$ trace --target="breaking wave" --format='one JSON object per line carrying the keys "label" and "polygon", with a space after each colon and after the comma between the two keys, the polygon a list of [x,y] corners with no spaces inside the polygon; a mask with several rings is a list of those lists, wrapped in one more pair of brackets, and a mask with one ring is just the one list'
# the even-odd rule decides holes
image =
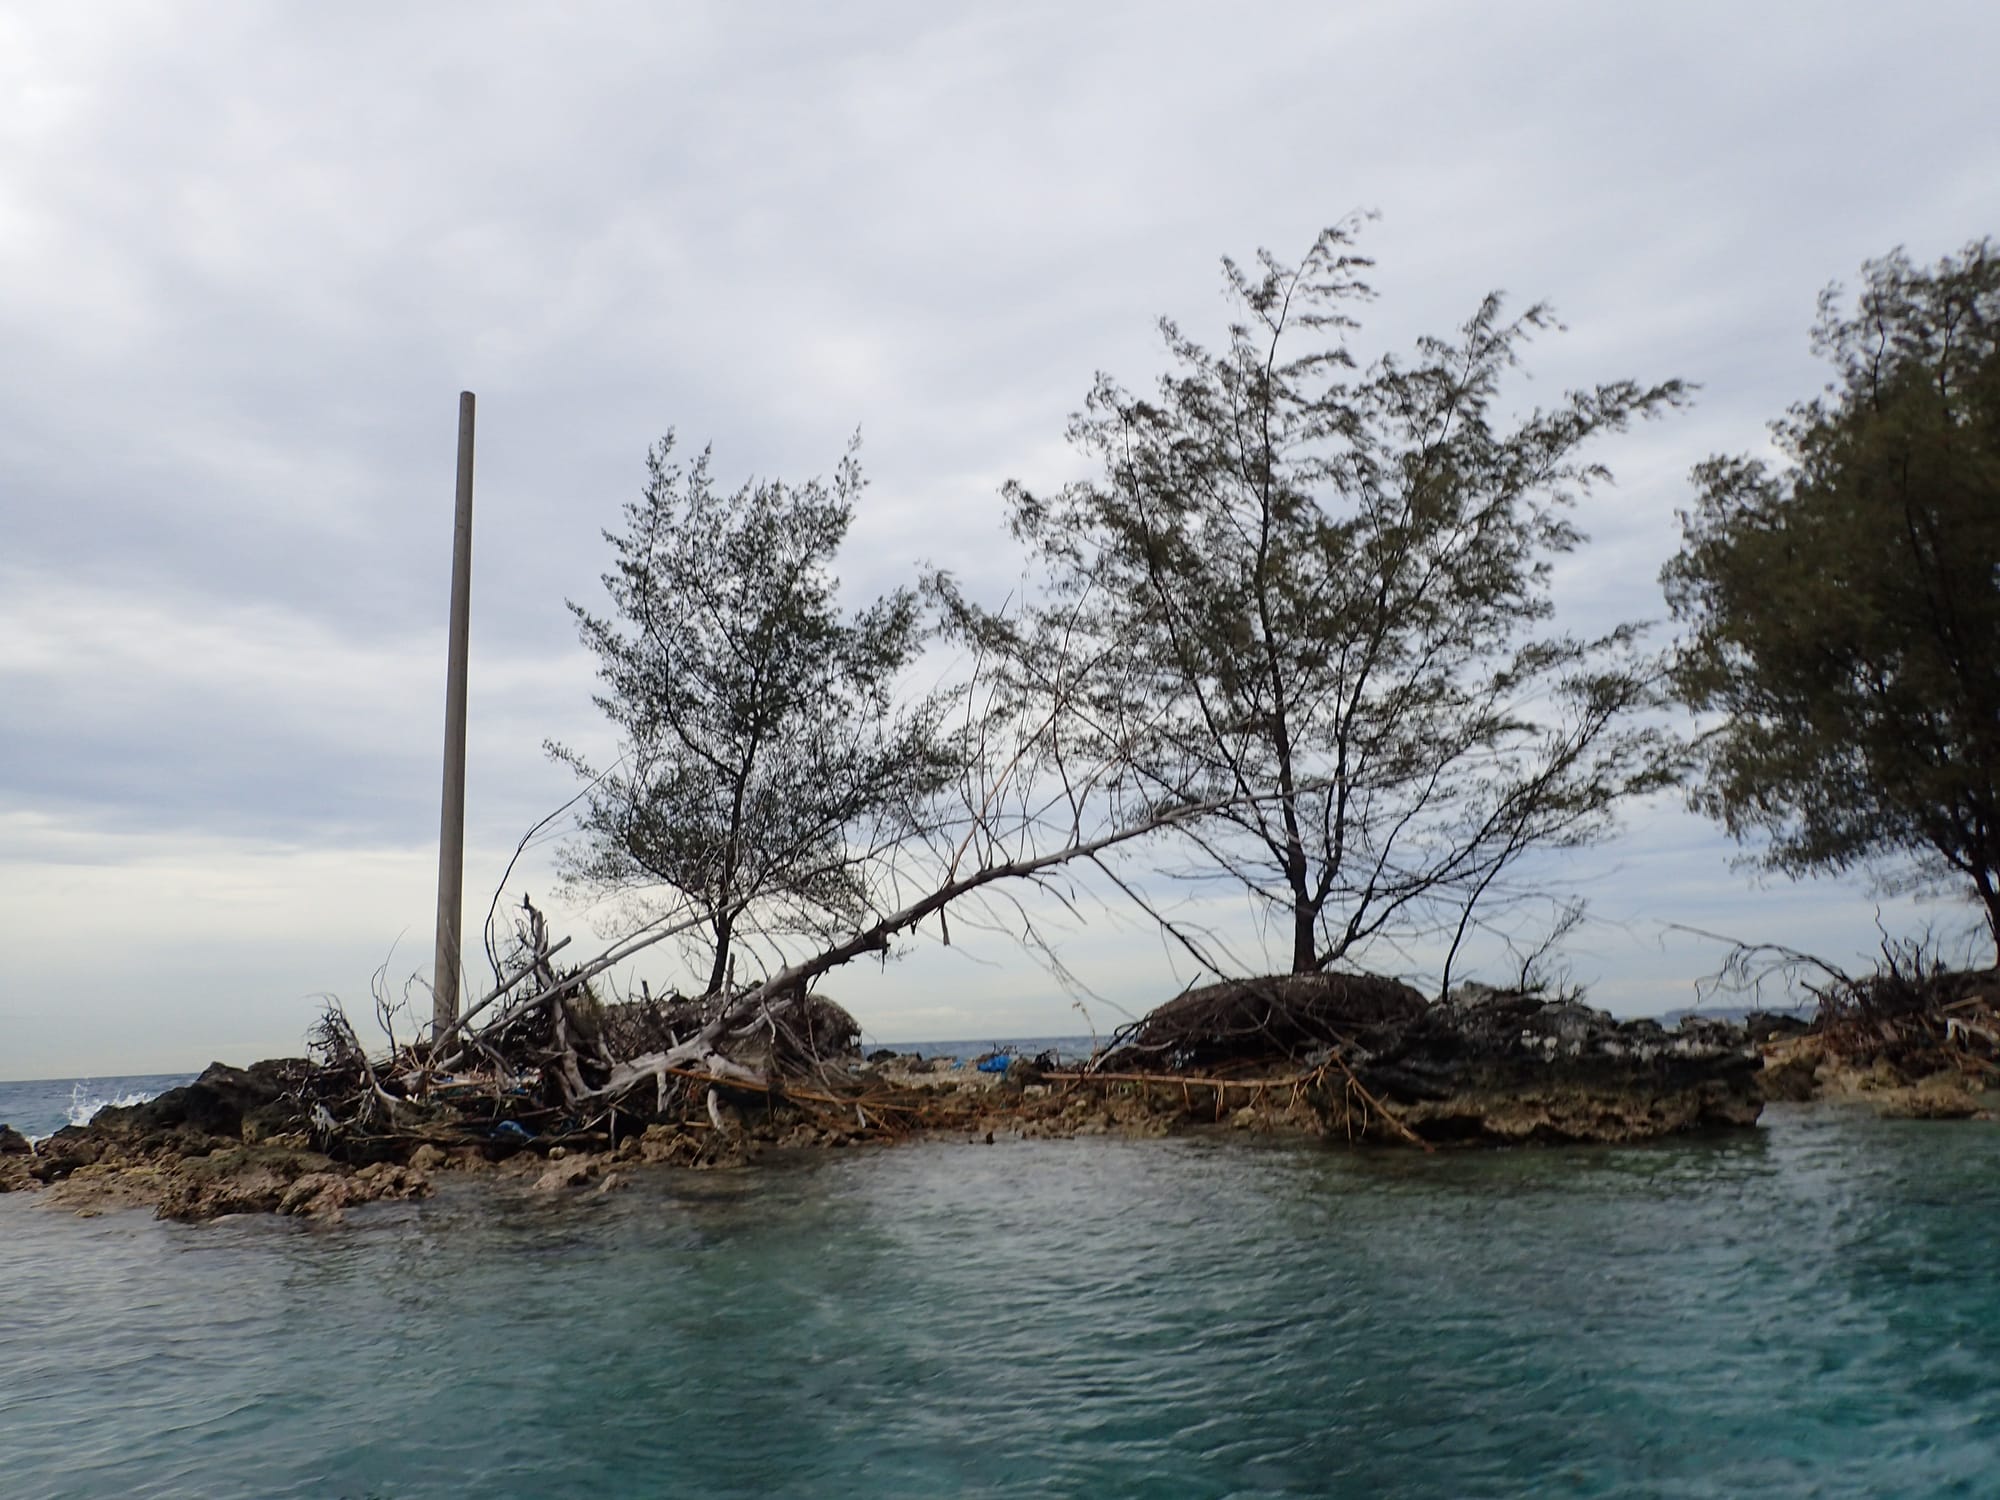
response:
{"label": "breaking wave", "polygon": [[73,1085],[66,1113],[67,1123],[76,1126],[86,1125],[101,1110],[107,1107],[129,1107],[146,1102],[156,1096],[159,1091],[129,1090],[104,1094],[94,1092],[90,1080],[78,1080]]}

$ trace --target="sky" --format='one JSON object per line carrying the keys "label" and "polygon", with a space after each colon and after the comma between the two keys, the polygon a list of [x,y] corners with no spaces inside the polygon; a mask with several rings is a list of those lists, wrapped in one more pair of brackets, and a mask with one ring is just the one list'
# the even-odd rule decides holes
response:
{"label": "sky", "polygon": [[[2000,138],[1990,110],[2000,11],[1977,3],[1568,4],[635,4],[0,4],[0,956],[0,1078],[172,1071],[295,1051],[324,994],[365,1012],[371,973],[429,974],[457,392],[479,396],[466,884],[474,928],[519,836],[573,790],[542,741],[609,749],[565,599],[599,605],[607,528],[643,483],[646,447],[669,429],[713,448],[722,478],[827,475],[856,427],[871,483],[840,565],[854,603],[941,565],[991,599],[1016,577],[998,488],[1086,476],[1062,431],[1099,369],[1142,387],[1164,368],[1154,320],[1221,337],[1221,256],[1302,255],[1319,227],[1372,210],[1361,248],[1377,260],[1364,351],[1455,328],[1489,289],[1554,304],[1568,330],[1533,347],[1526,398],[1624,376],[1697,382],[1694,408],[1603,447],[1619,481],[1578,515],[1593,541],[1557,575],[1566,620],[1664,619],[1656,575],[1675,548],[1690,466],[1712,452],[1765,451],[1767,422],[1824,381],[1806,341],[1818,290],[1899,244],[1925,262],[2000,228]],[[1959,923],[1958,907],[1881,900],[1861,881],[1787,882],[1739,866],[1727,840],[1669,798],[1630,811],[1623,835],[1557,871],[1593,903],[1569,961],[1598,1004],[1637,1014],[1686,1004],[1722,949],[1680,928],[1720,930],[1854,960],[1886,924]],[[999,940],[927,947],[828,984],[878,1041],[1105,1031],[1186,982],[1155,934],[1117,910],[1095,907],[1061,939],[1074,991]],[[602,915],[556,901],[546,846],[514,876],[588,949]]]}

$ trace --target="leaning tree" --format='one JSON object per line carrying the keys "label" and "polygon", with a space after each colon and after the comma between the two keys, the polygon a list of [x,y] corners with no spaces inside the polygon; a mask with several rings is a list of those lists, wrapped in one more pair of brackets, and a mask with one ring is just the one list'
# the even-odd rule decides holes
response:
{"label": "leaning tree", "polygon": [[1673,668],[1676,692],[1695,711],[1718,716],[1700,744],[1704,772],[1693,799],[1740,839],[1762,838],[1766,863],[1792,873],[1869,868],[1892,883],[1952,885],[1978,900],[2000,949],[2000,255],[1987,240],[1923,269],[1898,252],[1864,267],[1864,285],[1850,310],[1838,285],[1823,293],[1813,343],[1835,372],[1825,394],[1794,407],[1773,429],[1783,462],[1716,456],[1694,470],[1699,502],[1683,519],[1684,547],[1663,574],[1671,607],[1688,629]]}
{"label": "leaning tree", "polygon": [[[1655,690],[1630,625],[1585,640],[1551,627],[1551,561],[1584,540],[1567,513],[1578,496],[1609,476],[1587,452],[1596,438],[1679,403],[1683,386],[1614,381],[1510,417],[1501,404],[1506,376],[1553,315],[1541,304],[1511,316],[1489,295],[1452,338],[1423,338],[1410,356],[1359,362],[1349,347],[1367,292],[1350,225],[1324,231],[1297,268],[1261,253],[1254,269],[1223,262],[1234,318],[1226,346],[1211,351],[1163,319],[1170,371],[1143,397],[1100,375],[1069,435],[1099,474],[1047,494],[1010,484],[1011,523],[1040,570],[1039,602],[1004,617],[957,602],[959,619],[984,652],[1007,661],[1016,691],[1055,703],[1061,763],[1116,766],[1120,793],[1140,806],[1215,805],[1216,813],[1182,826],[1193,856],[1179,873],[1240,883],[1264,911],[1291,972],[1320,972],[1379,940],[1443,939],[1445,977],[1477,913],[1517,892],[1509,879],[1530,852],[1598,836],[1620,796],[1661,784],[1668,767],[1663,738],[1642,722]],[[1139,881],[1126,884],[1205,967],[1223,971],[1209,941],[1156,906]]]}
{"label": "leaning tree", "polygon": [[567,850],[567,874],[590,888],[651,890],[693,915],[706,950],[706,993],[722,988],[744,937],[843,935],[874,917],[870,861],[911,835],[925,805],[960,769],[943,695],[898,697],[898,679],[921,648],[924,632],[916,593],[898,589],[849,614],[839,608],[832,565],[864,481],[852,444],[829,483],[752,481],[728,492],[715,487],[707,450],[686,466],[675,460],[671,433],[648,454],[648,483],[618,532],[607,532],[615,566],[602,578],[613,609],[601,615],[570,604],[604,687],[595,701],[620,734],[620,756],[601,770],[571,747],[548,747],[586,781],[580,836]]}

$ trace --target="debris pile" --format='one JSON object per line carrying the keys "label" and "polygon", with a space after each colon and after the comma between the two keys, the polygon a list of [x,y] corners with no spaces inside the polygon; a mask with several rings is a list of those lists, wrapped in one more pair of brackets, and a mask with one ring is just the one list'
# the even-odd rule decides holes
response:
{"label": "debris pile", "polygon": [[1331,973],[1266,977],[1221,982],[1184,993],[1118,1032],[1093,1066],[1094,1071],[1226,1073],[1323,1060],[1330,1050],[1363,1046],[1412,1022],[1426,1011],[1427,1001],[1419,991],[1397,980],[1374,975]]}
{"label": "debris pile", "polygon": [[439,1170],[500,1170],[532,1190],[613,1189],[627,1164],[735,1165],[770,1147],[833,1147],[927,1135],[966,1140],[1115,1133],[1153,1135],[1201,1125],[1413,1146],[1628,1141],[1754,1122],[1765,1100],[1868,1089],[1884,1112],[1959,1117],[1980,1108],[1970,1088],[2000,1071],[2000,974],[1900,969],[1828,990],[1813,1028],[1783,1017],[1620,1021],[1567,996],[1466,986],[1435,1003],[1396,979],[1354,973],[1221,982],[1180,995],[1124,1029],[1082,1066],[995,1053],[989,1065],[878,1052],[864,1063],[855,1018],[804,983],[774,983],[697,998],[650,995],[605,1005],[590,991],[591,967],[560,970],[537,922],[507,980],[436,1040],[397,1041],[371,1055],[337,1004],[314,1027],[310,1057],[207,1070],[193,1083],[34,1143],[0,1128],[0,1190],[51,1186],[49,1200],[80,1212],[143,1203],[174,1219],[256,1210],[334,1219],[356,1203],[427,1195]]}
{"label": "debris pile", "polygon": [[1816,1028],[1831,1054],[1848,1059],[1880,1060],[1911,1079],[1951,1070],[1982,1079],[2000,1074],[2000,970],[1956,971],[1917,963],[1889,964],[1876,974],[1823,990]]}
{"label": "debris pile", "polygon": [[1980,1095],[2000,1078],[2000,970],[1962,971],[1927,962],[1918,951],[1889,951],[1877,973],[1857,978],[1838,975],[1812,989],[1819,1002],[1817,1015],[1808,1033],[1767,1042],[1765,1086],[1770,1097],[1794,1100],[1840,1096],[1869,1103],[1886,1116],[1922,1118],[1968,1118],[1987,1113]]}
{"label": "debris pile", "polygon": [[[1092,1076],[1173,1084],[1253,1112],[1271,1107],[1273,1085],[1283,1086],[1280,1112],[1295,1118],[1302,1106],[1312,1112],[1318,1133],[1358,1141],[1435,1145],[1631,1141],[1682,1131],[1753,1124],[1763,1100],[1756,1077],[1762,1061],[1743,1028],[1694,1019],[1671,1033],[1652,1020],[1621,1021],[1568,997],[1467,985],[1437,1003],[1397,980],[1362,973],[1236,980],[1183,994],[1121,1033],[1091,1067]],[[1230,1080],[1253,1080],[1263,1092],[1254,1098],[1228,1089]]]}

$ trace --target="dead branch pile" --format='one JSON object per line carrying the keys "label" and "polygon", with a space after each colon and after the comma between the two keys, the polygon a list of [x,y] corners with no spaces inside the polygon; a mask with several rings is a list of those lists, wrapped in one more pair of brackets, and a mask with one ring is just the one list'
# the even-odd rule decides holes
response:
{"label": "dead branch pile", "polygon": [[1187,992],[1119,1031],[1094,1066],[1097,1071],[1223,1074],[1291,1065],[1361,1046],[1421,1015],[1428,1005],[1424,995],[1400,981],[1376,975],[1328,973],[1226,981]]}
{"label": "dead branch pile", "polygon": [[829,1065],[846,1064],[859,1054],[860,1025],[848,1011],[824,995],[797,990],[745,1008],[745,1014],[724,1020],[738,996],[732,993],[703,997],[640,997],[602,1008],[602,1025],[613,1054],[625,1059],[674,1048],[718,1021],[724,1021],[737,1045],[728,1049],[735,1060],[784,1077],[818,1076]]}
{"label": "dead branch pile", "polygon": [[331,1002],[308,1039],[313,1062],[291,1095],[298,1117],[322,1147],[350,1159],[391,1155],[420,1141],[446,1145],[479,1142],[505,1152],[529,1141],[610,1144],[662,1122],[728,1135],[727,1111],[756,1099],[770,1107],[798,1092],[807,1112],[837,1105],[841,1120],[852,1120],[846,1067],[858,1059],[859,1025],[848,1012],[798,978],[694,998],[640,996],[622,1003],[602,1004],[589,984],[604,962],[560,968],[543,916],[526,900],[500,984],[439,1037],[398,1043],[390,1004],[378,990],[377,1013],[391,1039],[387,1054],[371,1058],[340,1006]]}
{"label": "dead branch pile", "polygon": [[1819,988],[1820,1010],[1814,1027],[1833,1054],[1853,1059],[1882,1059],[1912,1078],[1952,1069],[1969,1073],[2000,1074],[2000,970],[1958,971],[1928,961],[1919,950],[1888,954],[1877,973]]}

